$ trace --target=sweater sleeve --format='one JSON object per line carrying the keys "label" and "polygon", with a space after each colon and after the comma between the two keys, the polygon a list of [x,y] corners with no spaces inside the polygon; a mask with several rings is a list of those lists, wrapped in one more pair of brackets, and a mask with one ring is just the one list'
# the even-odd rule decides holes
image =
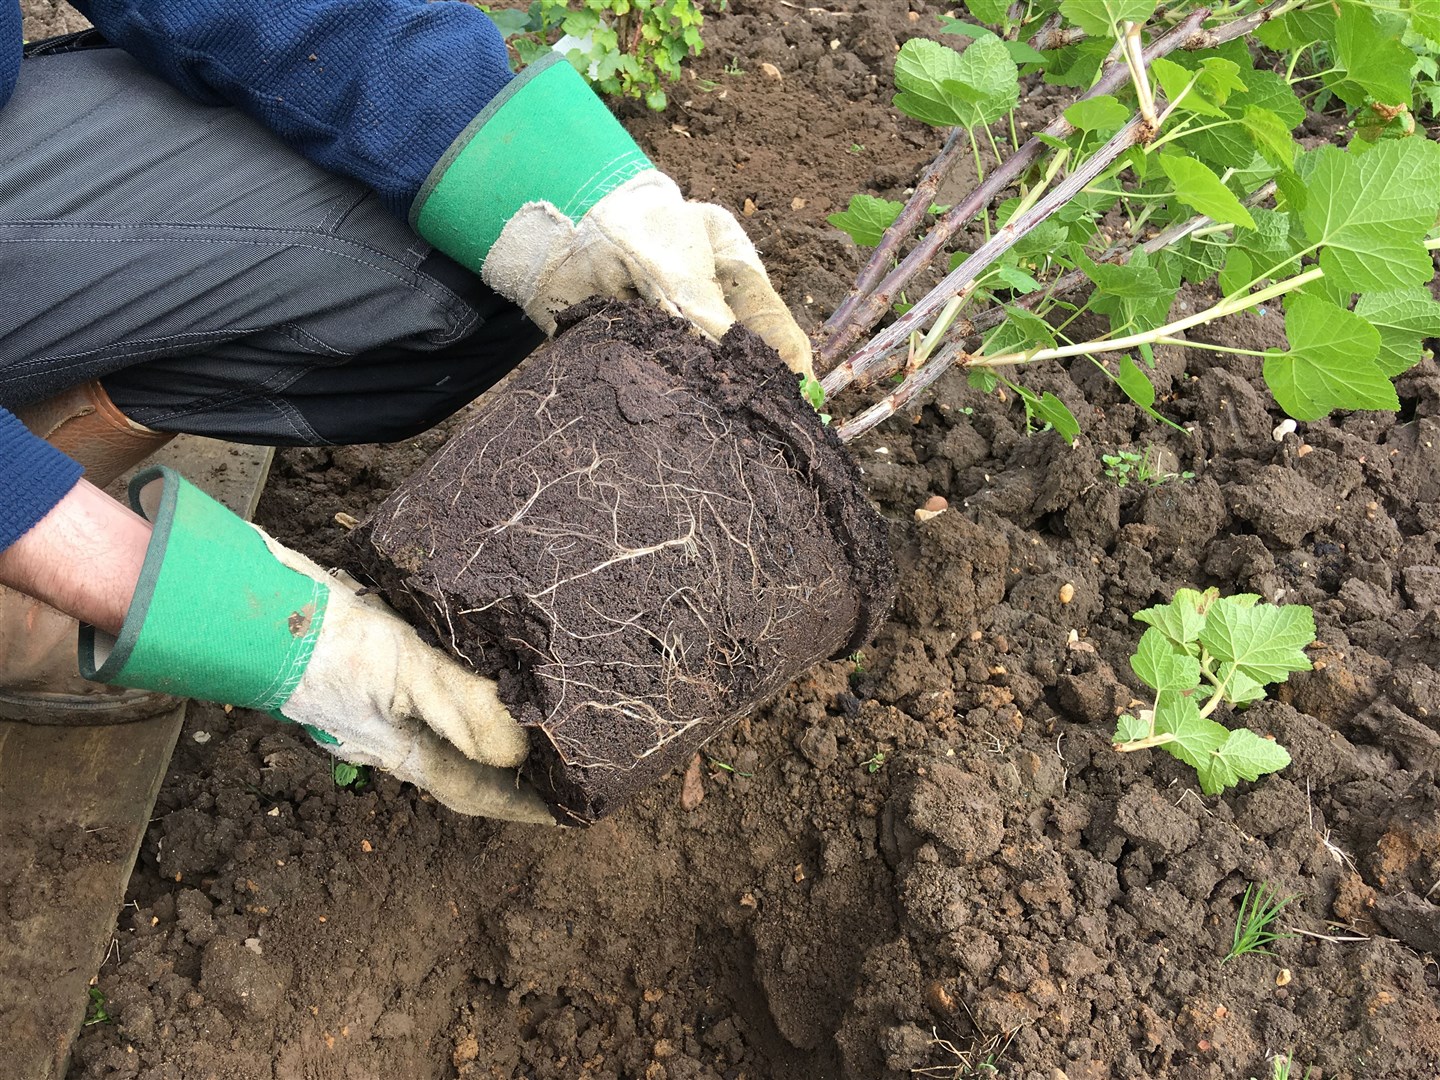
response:
{"label": "sweater sleeve", "polygon": [[34,435],[12,414],[0,407],[0,475],[5,477],[4,487],[0,489],[0,551],[5,550],[44,517],[78,483],[82,470],[81,466]]}
{"label": "sweater sleeve", "polygon": [[395,214],[405,217],[427,176],[453,142],[511,80],[503,39],[491,20],[468,3],[418,0],[109,0],[71,0],[107,37],[192,99],[237,106],[320,167],[372,187]]}

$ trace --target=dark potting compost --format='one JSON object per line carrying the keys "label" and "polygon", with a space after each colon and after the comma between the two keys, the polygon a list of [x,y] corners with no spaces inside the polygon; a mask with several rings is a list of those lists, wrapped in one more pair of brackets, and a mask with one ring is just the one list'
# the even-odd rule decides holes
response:
{"label": "dark potting compost", "polygon": [[453,654],[499,680],[502,700],[533,733],[528,777],[570,820],[593,821],[688,757],[702,744],[816,662],[859,650],[887,613],[895,582],[885,528],[860,491],[857,474],[840,444],[796,393],[793,377],[760,338],[740,328],[711,344],[683,322],[641,303],[593,300],[564,315],[559,337],[355,531],[357,561],[391,603]]}

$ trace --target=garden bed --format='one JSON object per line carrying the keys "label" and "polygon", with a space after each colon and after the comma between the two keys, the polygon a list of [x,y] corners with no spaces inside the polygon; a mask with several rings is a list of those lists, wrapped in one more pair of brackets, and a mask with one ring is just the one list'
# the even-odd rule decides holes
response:
{"label": "garden bed", "polygon": [[[1158,349],[1158,407],[1195,436],[1157,426],[1088,365],[1036,372],[1031,388],[1060,396],[1085,431],[1073,450],[1054,434],[1027,435],[1023,410],[947,375],[923,404],[851,445],[871,496],[888,519],[901,582],[894,616],[862,658],[822,664],[613,817],[587,830],[547,831],[461,819],[387,777],[358,792],[335,788],[327,758],[297,730],[253,713],[194,707],[160,800],[100,986],[113,1021],[86,1029],[73,1078],[507,1077],[802,1078],[960,1077],[992,1055],[999,1076],[1025,1079],[1265,1077],[1277,1051],[1332,1077],[1430,1078],[1440,1072],[1440,790],[1440,370],[1429,359],[1397,380],[1402,412],[1343,414],[1274,439],[1279,413],[1262,390],[1253,357]],[[851,0],[816,9],[777,0],[734,0],[707,25],[708,49],[665,115],[628,115],[630,129],[691,196],[718,199],[741,216],[788,301],[813,326],[838,304],[861,259],[826,219],[859,190],[898,199],[935,151],[938,136],[890,109],[889,64],[907,35],[936,35],[943,4]],[[1290,749],[1288,769],[1222,797],[1201,796],[1192,771],[1158,753],[1118,755],[1109,746],[1116,716],[1144,691],[1126,663],[1143,628],[1129,616],[1189,585],[1312,605],[1319,633],[1314,671],[1296,674],[1246,720]],[[402,446],[283,451],[257,520],[321,560],[341,558],[339,511],[362,517],[446,439],[441,430]],[[1245,887],[1260,881],[1296,898],[1278,925],[1305,933],[1222,965]],[[1191,333],[1245,349],[1279,344],[1284,321],[1277,311]],[[1193,478],[1120,486],[1101,455],[1156,453]],[[937,494],[951,509],[922,522],[913,512]],[[1178,301],[1195,309],[1215,299],[1188,291]]]}

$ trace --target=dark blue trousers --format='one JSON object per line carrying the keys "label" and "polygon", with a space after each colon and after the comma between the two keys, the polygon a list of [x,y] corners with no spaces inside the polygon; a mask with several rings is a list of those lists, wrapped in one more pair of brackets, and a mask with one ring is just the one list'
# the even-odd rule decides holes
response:
{"label": "dark blue trousers", "polygon": [[542,338],[524,315],[385,211],[370,191],[316,169],[235,110],[193,104],[114,49],[92,47],[94,38],[32,46],[11,101],[0,113],[0,405],[13,409],[97,377],[123,412],[151,428],[275,445],[315,445],[396,440],[416,434],[463,407],[520,362]]}

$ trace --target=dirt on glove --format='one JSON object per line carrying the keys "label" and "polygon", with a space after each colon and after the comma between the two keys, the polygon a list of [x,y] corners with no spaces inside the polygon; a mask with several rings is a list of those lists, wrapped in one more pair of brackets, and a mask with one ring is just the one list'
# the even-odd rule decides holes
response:
{"label": "dirt on glove", "polygon": [[867,641],[889,608],[895,577],[884,525],[868,504],[842,446],[798,395],[793,377],[761,339],[739,327],[712,344],[687,325],[642,303],[592,300],[561,315],[559,336],[355,532],[356,561],[390,602],[450,652],[498,680],[506,706],[534,732],[529,779],[571,819],[585,822],[602,816],[815,663],[856,651]]}

